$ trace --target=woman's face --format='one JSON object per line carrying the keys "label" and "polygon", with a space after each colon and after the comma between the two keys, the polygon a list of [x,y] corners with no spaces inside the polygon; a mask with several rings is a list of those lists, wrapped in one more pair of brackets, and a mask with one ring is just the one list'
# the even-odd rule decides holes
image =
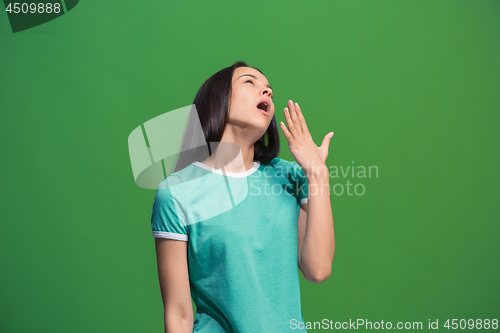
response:
{"label": "woman's face", "polygon": [[232,81],[232,94],[230,100],[229,118],[228,123],[242,128],[249,129],[255,128],[255,131],[261,133],[259,137],[264,134],[268,128],[274,114],[275,108],[273,102],[273,92],[269,85],[268,81],[264,75],[255,69],[248,67],[239,67],[235,69]]}

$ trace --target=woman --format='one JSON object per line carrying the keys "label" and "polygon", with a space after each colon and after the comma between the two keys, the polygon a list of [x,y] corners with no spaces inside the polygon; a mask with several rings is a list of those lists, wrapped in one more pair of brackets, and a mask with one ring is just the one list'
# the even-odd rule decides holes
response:
{"label": "woman", "polygon": [[[269,332],[308,331],[304,328],[300,300],[298,266],[307,280],[316,283],[324,281],[330,274],[335,248],[333,221],[329,195],[328,170],[325,163],[332,132],[326,135],[321,146],[317,147],[311,138],[299,106],[289,101],[284,113],[288,129],[281,121],[280,126],[288,142],[290,150],[297,162],[290,162],[276,157],[279,151],[279,135],[274,114],[273,91],[263,73],[240,61],[214,74],[202,85],[194,101],[206,141],[220,143],[208,147],[208,156],[184,165],[161,183],[155,197],[152,216],[152,225],[155,241],[161,292],[163,300],[166,332],[204,332],[208,333],[229,332]],[[197,314],[194,323],[191,296],[196,306]]]}

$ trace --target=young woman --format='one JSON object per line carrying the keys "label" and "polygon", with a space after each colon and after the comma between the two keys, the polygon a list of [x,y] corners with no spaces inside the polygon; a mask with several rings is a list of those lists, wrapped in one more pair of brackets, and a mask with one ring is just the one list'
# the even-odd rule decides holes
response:
{"label": "young woman", "polygon": [[[325,163],[333,131],[326,135],[320,148],[314,143],[298,104],[290,101],[284,111],[286,126],[281,121],[280,125],[296,163],[275,157],[279,154],[279,135],[274,112],[273,91],[262,72],[239,61],[211,76],[199,90],[194,103],[208,147],[206,155],[179,168],[160,184],[153,204],[152,225],[155,240],[160,286],[164,307],[165,331],[169,333],[196,332],[210,333],[235,332],[307,332],[301,310],[298,267],[308,281],[319,283],[329,278],[335,249],[334,231],[329,192],[329,174]],[[192,298],[196,306],[196,319],[193,323]]]}

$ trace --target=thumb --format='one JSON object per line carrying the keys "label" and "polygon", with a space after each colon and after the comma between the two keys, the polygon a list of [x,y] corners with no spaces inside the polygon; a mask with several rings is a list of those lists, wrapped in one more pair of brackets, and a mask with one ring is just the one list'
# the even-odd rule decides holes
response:
{"label": "thumb", "polygon": [[321,145],[319,148],[319,151],[322,159],[325,161],[328,156],[329,145],[331,140],[332,135],[333,137],[333,132],[330,132],[325,136]]}
{"label": "thumb", "polygon": [[335,132],[329,132],[324,138],[321,145],[321,148],[326,148],[328,150],[331,139],[334,133]]}

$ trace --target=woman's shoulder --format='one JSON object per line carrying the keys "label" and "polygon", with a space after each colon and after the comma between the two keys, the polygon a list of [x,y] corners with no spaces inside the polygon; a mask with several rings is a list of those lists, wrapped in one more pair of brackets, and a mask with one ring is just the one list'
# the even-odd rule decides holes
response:
{"label": "woman's shoulder", "polygon": [[205,193],[210,185],[207,181],[202,169],[190,164],[184,168],[169,175],[159,184],[158,189],[157,196],[166,200],[170,200],[173,198],[178,202],[187,202],[186,200],[194,198]]}
{"label": "woman's shoulder", "polygon": [[260,164],[262,164],[266,167],[270,167],[274,169],[279,169],[286,172],[291,172],[296,173],[294,172],[301,168],[299,166],[296,161],[291,161],[276,157],[271,160],[271,161],[267,162],[263,162]]}
{"label": "woman's shoulder", "polygon": [[197,174],[198,168],[197,168],[191,164],[182,169],[177,171],[170,174],[160,183],[159,188],[164,189],[168,187],[172,188],[174,186],[179,190],[184,189],[188,184],[192,184],[191,180],[195,180],[201,176]]}
{"label": "woman's shoulder", "polygon": [[186,184],[203,176],[207,174],[205,170],[194,165],[194,162],[177,171],[170,174],[165,180],[170,185]]}
{"label": "woman's shoulder", "polygon": [[276,157],[271,160],[272,161],[262,163],[268,165],[275,167],[277,166],[286,167],[294,167],[297,163],[294,161],[290,161],[277,157]]}

